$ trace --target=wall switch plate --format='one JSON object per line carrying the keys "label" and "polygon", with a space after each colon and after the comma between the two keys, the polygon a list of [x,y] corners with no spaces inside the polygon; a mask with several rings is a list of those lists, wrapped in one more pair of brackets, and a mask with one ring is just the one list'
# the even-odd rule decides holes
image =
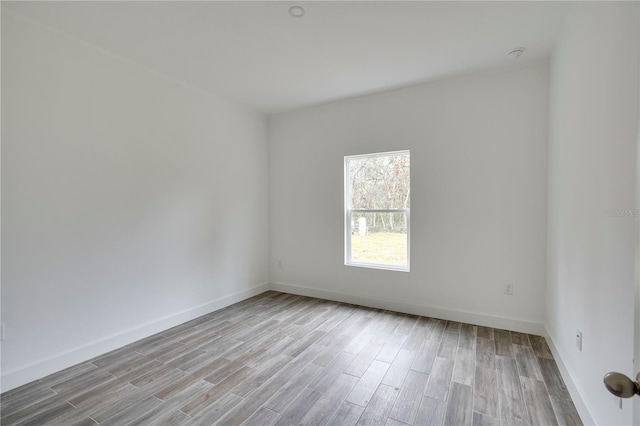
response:
{"label": "wall switch plate", "polygon": [[578,330],[577,329],[576,336],[576,346],[579,351],[582,351],[582,344],[583,336],[582,331]]}
{"label": "wall switch plate", "polygon": [[505,284],[504,290],[504,294],[509,295],[513,295],[513,289],[514,285],[512,284]]}

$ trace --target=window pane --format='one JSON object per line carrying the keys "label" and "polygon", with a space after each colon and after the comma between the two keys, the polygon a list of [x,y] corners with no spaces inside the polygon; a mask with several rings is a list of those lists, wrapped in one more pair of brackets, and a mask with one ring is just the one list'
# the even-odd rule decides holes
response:
{"label": "window pane", "polygon": [[384,156],[374,156],[362,158],[351,158],[348,162],[349,181],[350,185],[349,202],[350,207],[354,209],[397,209],[410,208],[409,190],[410,186],[410,170],[409,153]]}
{"label": "window pane", "polygon": [[381,264],[399,266],[407,266],[407,213],[353,213],[352,215],[351,256],[352,262]]}

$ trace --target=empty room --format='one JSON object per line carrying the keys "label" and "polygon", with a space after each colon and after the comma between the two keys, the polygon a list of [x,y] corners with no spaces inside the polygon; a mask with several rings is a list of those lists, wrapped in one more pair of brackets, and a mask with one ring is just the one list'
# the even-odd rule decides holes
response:
{"label": "empty room", "polygon": [[0,424],[4,425],[532,425],[640,425],[640,263],[639,258],[640,2],[446,1],[1,1],[1,364]]}

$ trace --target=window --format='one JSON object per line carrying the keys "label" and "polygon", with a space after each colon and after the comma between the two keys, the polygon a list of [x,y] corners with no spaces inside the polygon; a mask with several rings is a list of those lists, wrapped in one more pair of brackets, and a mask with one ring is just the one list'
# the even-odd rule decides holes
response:
{"label": "window", "polygon": [[410,151],[405,151],[390,152],[350,156],[345,157],[345,265],[409,271],[410,259],[409,253],[410,239]]}

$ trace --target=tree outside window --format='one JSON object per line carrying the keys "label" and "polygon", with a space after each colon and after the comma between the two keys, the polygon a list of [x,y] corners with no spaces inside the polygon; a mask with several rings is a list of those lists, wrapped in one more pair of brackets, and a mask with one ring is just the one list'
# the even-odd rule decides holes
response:
{"label": "tree outside window", "polygon": [[345,264],[349,265],[409,271],[410,193],[410,151],[405,151],[390,152],[350,156],[345,157]]}

